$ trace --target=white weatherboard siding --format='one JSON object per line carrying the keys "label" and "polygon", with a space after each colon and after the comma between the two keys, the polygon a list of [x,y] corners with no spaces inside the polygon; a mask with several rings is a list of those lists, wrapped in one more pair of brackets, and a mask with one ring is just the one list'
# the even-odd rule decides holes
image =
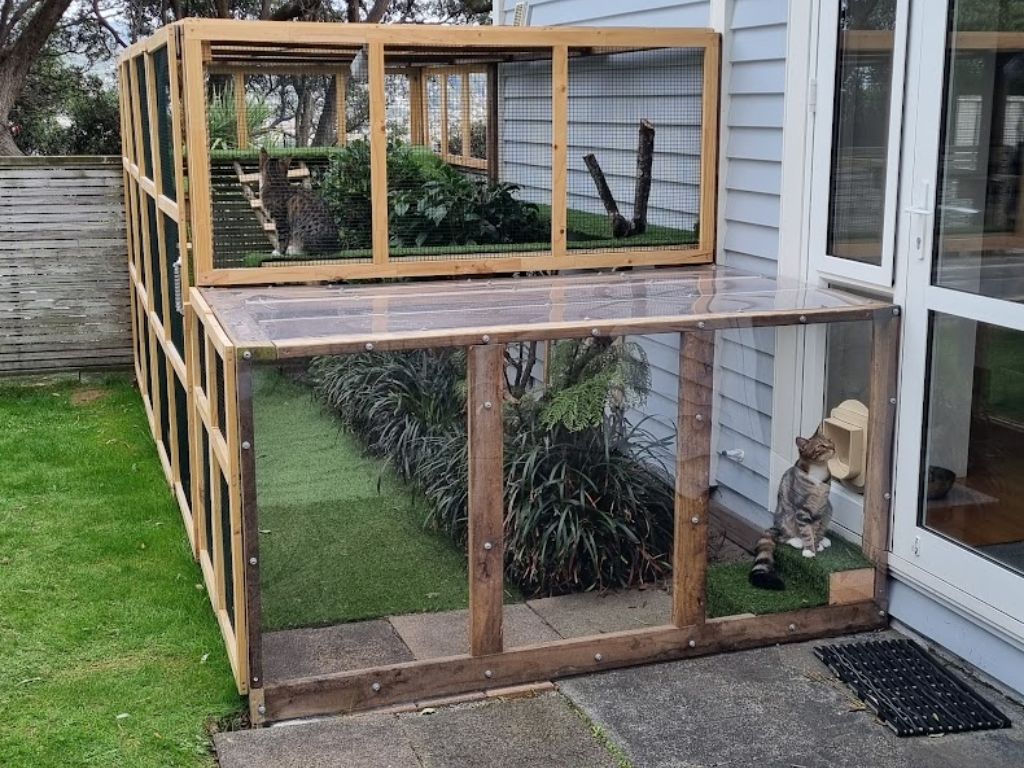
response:
{"label": "white weatherboard siding", "polygon": [[[721,116],[726,138],[721,149],[724,158],[720,204],[724,210],[724,230],[720,231],[720,262],[774,276],[778,255],[787,0],[729,0],[726,16],[726,112]],[[742,463],[722,457],[717,463],[718,500],[759,526],[770,521],[769,479],[775,336],[771,328],[723,333],[719,340],[716,403],[718,417],[716,450],[743,450]],[[550,67],[544,67],[542,75],[502,68],[502,178],[522,184],[526,198],[547,204],[550,200],[550,110],[539,105],[528,114],[510,100],[536,96],[546,100],[550,87]],[[533,0],[529,19],[531,25],[660,26],[709,26],[710,1]],[[672,436],[677,410],[678,338],[672,334],[639,338],[651,363],[652,391],[649,401],[632,416],[658,437]],[[632,199],[632,157],[608,161],[605,169],[618,200]],[[595,193],[588,176],[569,174],[569,206],[590,208]],[[570,154],[596,151],[604,166],[607,150],[583,145],[578,137],[588,136],[586,129],[570,124]],[[662,93],[674,83],[652,76],[643,93]],[[609,120],[616,114],[617,99],[605,97],[601,109]],[[505,0],[503,23],[511,23],[515,1]],[[655,120],[660,135],[669,130],[684,131],[688,126],[665,126]],[[625,97],[620,110],[633,115]],[[570,100],[570,116],[581,114]]]}

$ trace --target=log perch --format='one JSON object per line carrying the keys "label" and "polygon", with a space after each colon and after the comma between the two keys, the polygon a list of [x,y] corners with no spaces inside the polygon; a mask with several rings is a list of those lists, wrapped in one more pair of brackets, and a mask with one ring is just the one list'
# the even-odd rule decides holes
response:
{"label": "log perch", "polygon": [[641,234],[646,232],[648,204],[651,189],[655,131],[653,124],[645,119],[640,121],[637,156],[637,170],[631,234]]}
{"label": "log perch", "polygon": [[618,238],[625,237],[632,233],[633,226],[626,218],[622,216],[599,163],[592,152],[582,157],[594,182],[601,200],[611,220],[613,237]]}

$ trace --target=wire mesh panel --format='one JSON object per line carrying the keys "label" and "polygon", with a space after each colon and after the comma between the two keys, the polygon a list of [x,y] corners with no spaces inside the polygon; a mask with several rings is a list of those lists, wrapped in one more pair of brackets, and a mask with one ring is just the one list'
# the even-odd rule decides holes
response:
{"label": "wire mesh panel", "polygon": [[162,193],[172,200],[176,200],[176,189],[174,151],[172,131],[172,106],[168,51],[165,46],[154,51],[151,59],[156,87],[156,96],[158,139],[158,150],[160,162]]}
{"label": "wire mesh panel", "polygon": [[570,49],[568,88],[568,163],[567,202],[568,248],[578,251],[612,248],[647,249],[669,247],[696,247],[699,237],[701,198],[703,50],[673,48],[653,50],[610,51]]}

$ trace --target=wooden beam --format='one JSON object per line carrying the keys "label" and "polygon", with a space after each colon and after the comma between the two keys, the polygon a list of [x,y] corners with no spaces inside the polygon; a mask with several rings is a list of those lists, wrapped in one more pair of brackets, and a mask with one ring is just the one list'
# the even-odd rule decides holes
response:
{"label": "wooden beam", "polygon": [[238,149],[244,149],[248,147],[249,141],[247,118],[247,105],[244,73],[237,72],[232,75],[233,83],[234,99],[236,114],[236,144]]}
{"label": "wooden beam", "polygon": [[459,73],[461,89],[460,108],[461,106],[461,126],[462,140],[460,149],[462,161],[466,161],[471,159],[471,134],[472,126],[470,109],[472,96],[470,85],[470,73],[465,70]]}
{"label": "wooden beam", "polygon": [[356,712],[440,696],[558,678],[647,663],[673,660],[852,633],[885,626],[874,603],[865,602],[853,605],[816,607],[785,613],[711,621],[694,627],[663,626],[528,646],[485,657],[463,656],[419,661],[268,684],[263,690],[267,721],[273,721],[310,716]]}
{"label": "wooden beam", "polygon": [[203,67],[203,49],[200,40],[186,37],[183,47],[183,92],[185,96],[185,113],[187,126],[188,174],[188,204],[191,220],[191,253],[198,279],[197,283],[202,284],[202,277],[213,270],[213,241],[212,204],[210,182],[209,147],[207,131],[206,91]]}
{"label": "wooden beam", "polygon": [[470,651],[475,656],[502,652],[503,584],[504,549],[503,540],[503,425],[502,414],[504,367],[504,347],[500,345],[475,345],[468,348],[467,362],[468,474],[468,536]]}
{"label": "wooden beam", "polygon": [[713,40],[704,50],[702,97],[700,209],[699,226],[700,250],[714,252],[716,247],[718,161],[720,62],[721,37],[716,33]]}
{"label": "wooden beam", "polygon": [[680,345],[675,506],[675,530],[673,552],[673,623],[680,627],[705,622],[707,557],[711,447],[711,426],[715,335],[713,331],[681,333]]}
{"label": "wooden beam", "polygon": [[439,148],[440,154],[444,157],[449,155],[449,134],[448,97],[449,77],[446,71],[442,71],[439,75],[439,81],[441,86],[440,101],[440,127]]}
{"label": "wooden beam", "polygon": [[552,254],[555,259],[564,259],[567,253],[567,171],[568,159],[567,155],[568,143],[568,47],[564,45],[555,45],[552,49],[552,86],[551,159],[552,170],[551,193],[551,224]]}
{"label": "wooden beam", "polygon": [[500,173],[499,158],[499,112],[500,108],[499,101],[498,69],[497,65],[493,64],[487,67],[487,108],[486,112],[487,130],[487,142],[486,155],[488,179],[492,182],[498,182]]}
{"label": "wooden beam", "polygon": [[371,208],[373,265],[379,267],[389,262],[389,228],[387,174],[387,123],[385,93],[385,68],[384,47],[382,43],[372,43],[369,47],[368,63],[369,91],[371,174]]}
{"label": "wooden beam", "polygon": [[[249,361],[238,359],[236,368],[238,436],[242,443],[240,463],[240,491],[242,538],[242,567],[244,571],[244,588],[242,592],[245,615],[245,627],[244,638],[247,651],[248,687],[250,695],[264,686],[262,661],[261,564],[260,558],[258,512],[256,492],[256,469],[255,462],[256,442],[253,409],[253,367]],[[245,443],[250,444],[248,449],[244,448]]]}
{"label": "wooden beam", "polygon": [[347,144],[347,96],[348,70],[338,70],[334,75],[336,83],[336,102],[337,142],[338,146],[343,146]]}
{"label": "wooden beam", "polygon": [[900,338],[900,317],[898,308],[877,310],[873,318],[870,372],[870,389],[868,406],[867,449],[864,496],[864,513],[862,543],[863,552],[875,565],[875,599],[884,608],[887,604],[887,570],[891,509],[893,444],[894,438]]}

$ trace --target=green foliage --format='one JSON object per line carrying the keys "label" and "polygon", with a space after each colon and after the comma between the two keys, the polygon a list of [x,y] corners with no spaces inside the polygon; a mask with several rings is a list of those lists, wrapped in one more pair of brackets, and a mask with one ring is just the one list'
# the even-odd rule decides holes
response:
{"label": "green foliage", "polygon": [[[237,147],[237,111],[233,84],[229,82],[225,87],[213,90],[209,97],[207,107],[207,117],[210,148],[214,150],[223,150]],[[246,115],[247,133],[251,143],[273,147],[277,142],[277,136],[266,131],[265,124],[272,115],[272,107],[260,98],[246,95]]]}
{"label": "green foliage", "polygon": [[[388,148],[389,221],[392,247],[457,246],[479,244],[503,244],[544,240],[548,233],[548,225],[536,207],[515,198],[518,186],[502,183],[489,183],[456,170],[429,151],[393,141]],[[369,248],[371,243],[370,163],[369,142],[357,140],[338,150],[321,180],[320,192],[331,208],[339,224],[345,249]]]}
{"label": "green foliage", "polygon": [[46,54],[36,60],[26,79],[25,87],[10,115],[10,120],[18,147],[27,154],[52,155],[99,155],[120,153],[120,127],[118,97],[115,89],[107,86],[101,78],[81,72],[56,55]]}
{"label": "green foliage", "polygon": [[[506,575],[529,596],[628,586],[655,580],[667,573],[672,531],[674,495],[661,459],[669,446],[625,419],[626,406],[642,398],[650,387],[647,361],[633,345],[588,339],[554,344],[551,386],[543,390],[531,375],[536,353],[521,358],[507,356],[506,362],[520,370],[503,410],[504,423]],[[387,458],[403,478],[411,480],[429,502],[428,523],[463,544],[467,535],[468,462],[465,408],[464,353],[452,350],[421,350],[316,359],[310,370],[318,394],[364,442],[371,453]]]}

